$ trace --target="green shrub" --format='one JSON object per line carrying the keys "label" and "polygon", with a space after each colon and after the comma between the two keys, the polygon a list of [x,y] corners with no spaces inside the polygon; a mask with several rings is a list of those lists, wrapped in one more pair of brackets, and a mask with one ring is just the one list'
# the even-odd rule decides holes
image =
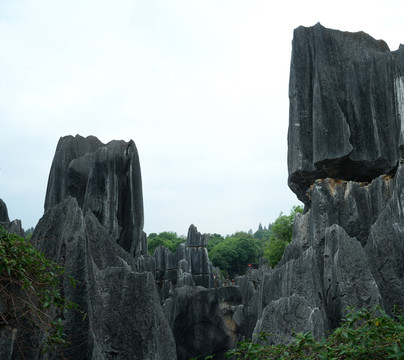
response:
{"label": "green shrub", "polygon": [[148,239],[147,237],[148,243],[148,251],[150,255],[154,255],[155,249],[159,246],[164,246],[174,253],[176,252],[180,244],[186,242],[186,238],[183,236],[178,236],[176,232],[167,231],[166,232],[162,232],[158,234],[154,233],[149,234]]}
{"label": "green shrub", "polygon": [[[45,340],[42,346],[42,353],[66,343],[62,319],[55,319],[55,313],[60,313],[65,309],[77,309],[77,305],[65,299],[60,292],[60,282],[62,278],[66,277],[64,269],[56,263],[46,259],[43,254],[37,250],[25,239],[14,234],[9,233],[0,225],[0,296],[7,309],[5,313],[0,313],[1,320],[5,324],[23,328],[31,333],[37,333],[39,338],[45,334]],[[67,277],[72,285],[75,286],[75,280],[71,277]]]}
{"label": "green shrub", "polygon": [[[238,343],[236,348],[226,353],[227,359],[238,360],[244,359],[255,360],[261,360],[278,359],[282,360],[297,359],[336,360],[349,359],[353,360],[384,359],[404,359],[404,325],[403,316],[397,313],[394,318],[390,317],[379,307],[375,307],[370,310],[361,310],[355,311],[351,309],[339,328],[335,329],[327,339],[317,341],[310,332],[295,334],[295,339],[291,344],[271,345],[261,345],[248,340]],[[266,338],[266,334],[260,334],[261,340]]]}
{"label": "green shrub", "polygon": [[272,225],[269,231],[270,235],[268,241],[265,241],[264,250],[264,256],[269,262],[272,268],[278,264],[282,257],[285,249],[288,244],[292,241],[292,235],[293,225],[294,219],[297,213],[302,213],[304,209],[300,206],[294,206],[291,211],[289,215],[283,215],[282,212]]}

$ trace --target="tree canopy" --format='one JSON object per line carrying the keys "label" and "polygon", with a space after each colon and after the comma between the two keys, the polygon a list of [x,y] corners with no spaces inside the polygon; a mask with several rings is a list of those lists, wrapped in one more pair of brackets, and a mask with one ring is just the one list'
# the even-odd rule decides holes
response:
{"label": "tree canopy", "polygon": [[148,250],[149,254],[153,255],[157,247],[161,245],[165,246],[173,252],[176,252],[180,244],[186,241],[186,238],[183,236],[179,236],[174,232],[166,231],[158,234],[156,233],[150,233],[148,236]]}
{"label": "tree canopy", "polygon": [[260,243],[252,235],[245,232],[238,232],[217,243],[217,245],[213,247],[209,253],[209,257],[214,266],[218,266],[222,270],[226,272],[231,277],[237,274],[241,275],[245,273],[249,263],[258,262],[261,251]]}
{"label": "tree canopy", "polygon": [[270,235],[268,240],[264,246],[264,256],[269,262],[272,267],[276,266],[281,259],[285,249],[287,245],[291,242],[292,238],[293,222],[296,214],[304,212],[302,206],[294,206],[291,211],[289,215],[285,215],[284,216],[282,212],[272,225],[270,231]]}
{"label": "tree canopy", "polygon": [[[291,242],[293,223],[296,214],[304,212],[302,206],[294,206],[289,215],[285,215],[281,212],[277,219],[266,227],[260,223],[255,234],[251,230],[247,232],[240,231],[225,237],[216,233],[207,235],[209,239],[207,246],[209,257],[214,266],[218,267],[227,275],[232,278],[236,275],[241,275],[245,273],[250,263],[259,263],[261,257],[266,258],[272,267],[276,266],[279,262],[287,245]],[[148,239],[148,249],[150,254],[153,255],[157,247],[162,245],[175,252],[180,244],[186,241],[186,236],[179,236],[174,232],[166,231],[158,234],[154,233],[149,234]]]}

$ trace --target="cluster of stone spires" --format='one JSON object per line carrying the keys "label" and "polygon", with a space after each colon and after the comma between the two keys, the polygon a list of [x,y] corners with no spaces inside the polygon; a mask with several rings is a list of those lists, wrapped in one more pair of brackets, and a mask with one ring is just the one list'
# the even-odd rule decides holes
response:
{"label": "cluster of stone spires", "polygon": [[[305,214],[296,216],[292,240],[279,264],[273,269],[262,267],[236,279],[236,286],[216,287],[206,249],[206,238],[191,225],[186,243],[174,254],[164,248],[157,248],[154,258],[147,254],[146,236],[143,231],[143,206],[140,167],[134,142],[114,141],[104,145],[94,137],[69,136],[60,139],[50,173],[43,217],[37,225],[32,240],[47,256],[65,266],[67,272],[80,282],[76,289],[63,284],[63,293],[88,314],[85,320],[73,313],[63,314],[65,328],[72,346],[60,351],[66,359],[187,359],[193,356],[219,354],[232,347],[239,336],[251,337],[263,331],[273,334],[272,343],[291,341],[293,331],[310,331],[319,339],[339,324],[347,306],[368,307],[378,304],[390,313],[395,305],[404,306],[404,201],[404,166],[401,161],[403,144],[404,102],[404,47],[391,53],[385,43],[362,33],[350,33],[327,29],[318,24],[311,28],[299,27],[294,32],[289,93],[290,105],[288,166],[290,187],[305,204]],[[28,335],[18,331],[14,339],[3,326],[0,338],[12,350],[6,359],[19,359],[14,344],[26,340]],[[38,348],[29,348],[23,355],[28,358],[41,358]],[[60,354],[47,354],[48,359],[58,358]]]}
{"label": "cluster of stone spires", "polygon": [[49,210],[69,196],[76,198],[84,213],[89,210],[93,213],[115,241],[136,259],[139,270],[148,271],[155,275],[160,294],[162,300],[167,299],[170,289],[184,285],[212,287],[213,283],[212,265],[209,259],[207,251],[207,237],[200,234],[195,226],[191,225],[188,234],[187,241],[181,245],[175,255],[165,247],[158,247],[154,257],[148,257],[146,235],[143,231],[143,201],[140,165],[136,146],[132,140],[127,143],[123,141],[112,141],[107,144],[103,144],[94,136],[84,137],[78,135],[62,137],[59,141],[51,168],[45,202],[45,211]]}

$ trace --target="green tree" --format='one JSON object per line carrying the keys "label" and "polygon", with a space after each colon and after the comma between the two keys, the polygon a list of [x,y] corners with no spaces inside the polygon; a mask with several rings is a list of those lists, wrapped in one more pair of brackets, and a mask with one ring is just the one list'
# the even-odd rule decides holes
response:
{"label": "green tree", "polygon": [[272,267],[276,266],[281,259],[285,249],[287,245],[291,242],[292,238],[293,222],[296,214],[304,212],[302,206],[294,206],[291,211],[289,215],[285,215],[281,212],[279,216],[271,226],[269,239],[266,243],[264,247],[264,256],[269,262]]}
{"label": "green tree", "polygon": [[262,227],[261,223],[260,223],[257,231],[253,234],[254,238],[261,240],[263,242],[267,241],[269,238],[271,234],[271,225],[268,229],[264,227]]}
{"label": "green tree", "polygon": [[210,251],[209,256],[214,266],[218,266],[222,270],[228,273],[230,277],[234,277],[237,274],[241,275],[245,273],[249,263],[258,262],[260,253],[260,244],[252,235],[244,232],[239,232],[227,237],[222,241],[220,242]]}
{"label": "green tree", "polygon": [[153,255],[157,247],[161,245],[166,247],[173,252],[177,250],[180,244],[186,241],[186,238],[183,236],[178,236],[176,232],[171,232],[165,231],[167,232],[162,232],[157,235],[156,233],[151,233],[148,237],[148,250],[149,254]]}
{"label": "green tree", "polygon": [[216,245],[217,245],[224,240],[223,236],[219,234],[215,233],[213,234],[208,234],[208,240],[207,249],[209,253]]}

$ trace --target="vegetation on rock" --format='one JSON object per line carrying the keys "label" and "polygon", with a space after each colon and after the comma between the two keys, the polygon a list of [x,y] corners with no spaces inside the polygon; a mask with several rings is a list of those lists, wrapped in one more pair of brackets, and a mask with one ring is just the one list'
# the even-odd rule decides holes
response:
{"label": "vegetation on rock", "polygon": [[283,215],[282,212],[275,221],[270,228],[269,235],[268,239],[264,239],[264,252],[263,256],[269,261],[271,267],[275,267],[281,259],[285,249],[287,245],[291,242],[292,238],[293,221],[297,213],[302,213],[304,209],[300,206],[294,206],[291,211],[289,215]]}
{"label": "vegetation on rock", "polygon": [[244,232],[238,232],[217,243],[209,253],[209,257],[213,264],[213,265],[218,267],[232,277],[237,274],[242,275],[246,272],[249,263],[253,263],[258,262],[261,252],[260,242],[251,235]]}
{"label": "vegetation on rock", "polygon": [[[266,259],[273,268],[280,260],[286,247],[292,241],[292,231],[294,218],[297,213],[302,213],[304,209],[300,206],[294,206],[289,215],[285,215],[281,212],[278,218],[266,228],[260,224],[256,232],[254,234],[251,229],[248,233],[241,231],[225,237],[216,233],[207,235],[209,239],[207,249],[209,253],[209,257],[215,267],[219,267],[225,276],[232,278],[237,275],[243,275],[251,263],[259,263],[261,258]],[[167,231],[159,233],[150,233],[148,236],[148,251],[152,256],[158,246],[164,246],[173,252],[175,252],[180,244],[186,241],[185,235],[178,236],[176,232]]]}
{"label": "vegetation on rock", "polygon": [[217,234],[209,235],[209,241],[208,246],[209,256],[214,266],[218,267],[231,277],[244,274],[251,263],[259,263],[261,257],[267,260],[272,267],[276,266],[280,260],[286,247],[292,241],[292,231],[294,219],[297,213],[302,213],[304,209],[300,206],[294,206],[288,216],[281,213],[275,221],[266,228],[259,224],[258,230],[253,234],[251,230],[247,233],[243,232],[238,232],[225,238]]}
{"label": "vegetation on rock", "polygon": [[148,242],[148,251],[150,255],[154,255],[155,249],[159,246],[164,246],[170,250],[170,251],[175,252],[180,244],[186,242],[186,238],[183,236],[178,236],[176,232],[166,231],[164,232],[160,232],[159,234],[155,233],[150,233],[147,238]]}
{"label": "vegetation on rock", "polygon": [[0,299],[4,305],[3,310],[0,314],[1,322],[7,326],[25,329],[31,334],[36,334],[38,340],[45,336],[45,340],[41,345],[42,353],[66,343],[65,336],[63,332],[63,322],[61,318],[54,315],[60,313],[65,309],[77,309],[77,305],[65,299],[60,290],[60,282],[62,278],[67,278],[72,286],[76,285],[75,280],[71,277],[65,275],[64,268],[45,258],[43,254],[37,250],[25,239],[8,232],[0,225]]}
{"label": "vegetation on rock", "polygon": [[259,343],[248,341],[239,342],[236,348],[230,351],[226,355],[228,359],[237,360],[268,360],[273,359],[290,360],[294,359],[333,360],[349,359],[353,360],[382,359],[404,359],[404,317],[397,311],[393,318],[388,315],[379,307],[375,307],[369,310],[363,309],[355,311],[351,308],[340,326],[334,330],[327,339],[317,341],[310,332],[296,334],[293,342],[289,344],[270,345],[264,342],[269,334],[261,334]]}

